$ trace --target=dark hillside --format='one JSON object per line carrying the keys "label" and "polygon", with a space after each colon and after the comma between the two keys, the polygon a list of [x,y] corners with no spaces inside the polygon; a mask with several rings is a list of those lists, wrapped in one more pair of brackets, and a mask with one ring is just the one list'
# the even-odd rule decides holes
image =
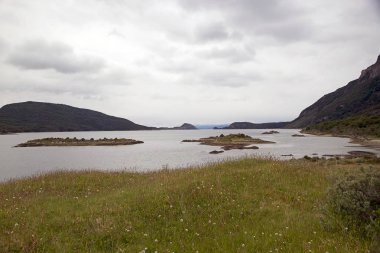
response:
{"label": "dark hillside", "polygon": [[34,102],[25,102],[21,103],[10,104],[3,106],[0,110],[0,132],[38,132],[83,131],[102,131],[125,130],[148,130],[152,128],[136,124],[133,122],[126,119],[111,116],[92,110],[78,108],[66,105],[58,104]]}
{"label": "dark hillside", "polygon": [[301,112],[298,118],[291,122],[288,126],[290,128],[302,128],[327,121],[336,120],[340,120],[361,115],[366,115],[371,116],[376,115],[380,115],[380,55],[375,64],[362,71],[360,77],[356,80],[352,81],[345,86],[335,91],[324,96],[316,102]]}

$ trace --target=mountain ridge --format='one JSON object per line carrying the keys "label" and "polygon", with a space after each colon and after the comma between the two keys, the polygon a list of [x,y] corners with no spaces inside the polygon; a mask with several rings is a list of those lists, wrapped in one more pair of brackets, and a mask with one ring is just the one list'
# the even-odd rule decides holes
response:
{"label": "mountain ridge", "polygon": [[341,120],[365,114],[368,115],[380,115],[380,56],[378,56],[377,61],[372,65],[362,71],[358,79],[351,81],[346,85],[332,92],[325,95],[301,112],[297,118],[288,124],[287,128],[304,128],[310,126],[319,124],[323,122]]}

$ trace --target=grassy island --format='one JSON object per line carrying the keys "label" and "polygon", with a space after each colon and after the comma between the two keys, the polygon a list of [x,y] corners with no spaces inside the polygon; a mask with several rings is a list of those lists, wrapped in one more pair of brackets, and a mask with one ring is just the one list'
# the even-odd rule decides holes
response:
{"label": "grassy island", "polygon": [[[314,162],[305,160],[281,161],[245,158],[241,160],[225,162],[194,168],[143,173],[84,171],[80,172],[62,171],[0,184],[0,248],[2,252],[185,252],[323,252],[365,253],[377,248],[373,239],[362,232],[357,225],[351,226],[338,214],[331,212],[328,204],[333,200],[328,192],[348,173],[353,178],[373,179],[363,172],[370,169],[380,171],[380,163],[369,164],[362,160],[319,160]],[[337,196],[335,206],[348,199]],[[362,180],[347,186],[364,185]],[[339,185],[338,189],[345,189],[346,185]],[[361,197],[366,191],[361,190]]]}
{"label": "grassy island", "polygon": [[225,135],[221,134],[220,136],[209,137],[205,138],[201,138],[197,140],[184,140],[181,142],[198,142],[203,145],[218,146],[223,147],[221,148],[225,150],[238,149],[258,149],[258,147],[252,146],[250,145],[256,144],[260,144],[275,143],[273,142],[267,141],[249,136],[244,134],[233,134]]}
{"label": "grassy island", "polygon": [[279,134],[280,132],[279,131],[271,130],[272,131],[268,131],[261,133],[264,135],[275,134]]}
{"label": "grassy island", "polygon": [[142,141],[132,140],[134,139],[116,138],[110,139],[106,138],[100,139],[92,139],[94,138],[88,139],[79,139],[75,138],[47,138],[30,140],[24,143],[22,143],[15,147],[29,147],[52,146],[107,146],[126,145],[130,145],[143,143]]}
{"label": "grassy island", "polygon": [[293,134],[292,137],[307,137],[305,135],[301,134]]}

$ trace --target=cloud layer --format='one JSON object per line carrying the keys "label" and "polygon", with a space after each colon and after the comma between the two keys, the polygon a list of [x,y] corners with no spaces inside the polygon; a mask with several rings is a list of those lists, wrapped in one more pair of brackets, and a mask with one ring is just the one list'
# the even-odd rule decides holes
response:
{"label": "cloud layer", "polygon": [[65,73],[94,72],[97,72],[105,66],[104,61],[93,57],[81,57],[75,54],[73,48],[65,44],[58,42],[53,42],[49,43],[42,40],[32,41],[24,43],[22,46],[16,47],[9,57],[8,62],[13,65],[25,69],[35,70],[44,69],[53,69],[58,72]]}
{"label": "cloud layer", "polygon": [[332,91],[358,76],[361,70],[374,62],[380,52],[378,27],[380,22],[380,10],[378,1],[370,0],[356,2],[317,0],[306,1],[296,0],[283,1],[277,0],[204,0],[122,1],[89,0],[75,1],[37,0],[33,1],[3,0],[0,4],[0,93],[0,105],[25,100],[37,100],[64,103],[85,107],[128,118],[140,123],[150,125],[177,125],[183,122],[202,123],[228,123],[234,121],[247,121],[260,122],[293,119],[304,108],[326,93]]}

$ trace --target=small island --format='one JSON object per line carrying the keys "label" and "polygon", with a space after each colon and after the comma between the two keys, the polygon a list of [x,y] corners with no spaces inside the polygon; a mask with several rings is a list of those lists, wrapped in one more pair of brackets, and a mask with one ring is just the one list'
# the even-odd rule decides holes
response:
{"label": "small island", "polygon": [[272,131],[268,131],[261,133],[265,135],[274,134],[279,134],[279,131],[271,130]]}
{"label": "small island", "polygon": [[258,147],[256,146],[252,146],[250,145],[257,144],[263,144],[274,143],[274,142],[262,140],[257,138],[253,138],[250,136],[243,134],[231,134],[224,136],[226,135],[221,134],[220,136],[217,136],[205,138],[201,138],[197,140],[184,140],[181,142],[198,142],[203,145],[218,146],[220,146],[223,150],[240,149],[258,149]]}
{"label": "small island", "polygon": [[293,134],[292,137],[305,137],[305,135],[301,134]]}
{"label": "small island", "polygon": [[140,144],[145,142],[131,139],[119,138],[107,139],[109,138],[97,139],[85,139],[83,138],[79,139],[75,137],[71,138],[67,137],[68,138],[47,138],[30,140],[24,143],[19,144],[14,147],[30,147],[53,146],[106,146],[127,145]]}

